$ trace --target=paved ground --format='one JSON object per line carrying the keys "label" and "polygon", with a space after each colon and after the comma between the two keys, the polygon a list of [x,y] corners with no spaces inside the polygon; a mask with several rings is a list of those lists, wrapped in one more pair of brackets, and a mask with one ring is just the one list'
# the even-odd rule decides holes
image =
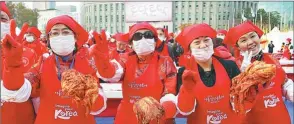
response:
{"label": "paved ground", "polygon": [[[289,101],[285,101],[285,103],[287,107],[289,113],[292,121],[292,124],[294,124],[294,103],[292,103]],[[112,117],[105,118],[101,118],[97,117],[96,119],[95,117],[97,124],[113,124],[113,122],[114,118]],[[177,118],[176,120],[176,124],[186,124],[186,119],[184,118]]]}

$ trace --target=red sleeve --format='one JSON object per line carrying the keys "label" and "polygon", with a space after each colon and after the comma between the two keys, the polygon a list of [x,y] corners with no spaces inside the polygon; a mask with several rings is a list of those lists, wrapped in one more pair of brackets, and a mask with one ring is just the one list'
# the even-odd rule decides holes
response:
{"label": "red sleeve", "polygon": [[164,56],[162,60],[159,60],[160,68],[161,70],[160,74],[162,78],[163,76],[163,80],[165,85],[165,94],[169,93],[174,94],[176,94],[176,78],[177,70],[173,62],[170,57]]}

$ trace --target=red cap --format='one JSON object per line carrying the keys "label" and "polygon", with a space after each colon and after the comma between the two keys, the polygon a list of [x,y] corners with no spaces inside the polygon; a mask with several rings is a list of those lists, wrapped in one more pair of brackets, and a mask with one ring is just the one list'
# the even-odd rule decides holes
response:
{"label": "red cap", "polygon": [[290,38],[285,39],[289,42],[287,43],[291,43],[292,39]]}
{"label": "red cap", "polygon": [[202,36],[206,36],[212,38],[216,38],[216,31],[207,24],[203,23],[204,24],[197,24],[189,26],[183,29],[180,34],[176,37],[176,41],[184,48],[184,51],[185,53],[189,51],[189,46],[193,40],[197,38]]}
{"label": "red cap", "polygon": [[218,30],[217,33],[220,33],[226,35],[227,33],[227,31],[222,29],[220,30]]}
{"label": "red cap", "polygon": [[88,34],[86,30],[71,17],[67,15],[60,15],[62,16],[58,16],[53,18],[48,21],[46,28],[46,34],[49,34],[50,31],[53,26],[57,24],[63,24],[70,28],[73,31],[77,38],[77,42],[76,42],[79,48],[83,46],[83,45],[88,39]]}
{"label": "red cap", "polygon": [[26,33],[32,33],[38,38],[40,38],[41,32],[37,29],[39,28],[34,27],[30,27],[30,29],[29,27]]}
{"label": "red cap", "polygon": [[5,2],[6,1],[0,1],[0,10],[5,12],[9,17],[11,20],[11,14]]}
{"label": "red cap", "polygon": [[245,34],[253,31],[257,33],[260,38],[263,34],[263,31],[261,30],[250,21],[245,21],[245,22],[241,24],[234,27],[230,28],[224,40],[224,43],[231,46],[235,46],[239,38]]}
{"label": "red cap", "polygon": [[114,35],[113,38],[117,41],[121,41],[128,44],[129,42],[129,35],[127,32],[126,34],[122,33],[118,33]]}

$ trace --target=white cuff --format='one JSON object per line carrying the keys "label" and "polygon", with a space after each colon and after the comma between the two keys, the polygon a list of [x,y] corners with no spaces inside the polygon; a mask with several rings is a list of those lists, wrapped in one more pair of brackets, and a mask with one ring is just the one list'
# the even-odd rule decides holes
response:
{"label": "white cuff", "polygon": [[28,100],[31,94],[32,87],[30,82],[28,82],[30,81],[26,79],[25,78],[24,83],[20,89],[16,91],[9,90],[5,88],[3,84],[3,80],[1,80],[1,106],[3,102],[14,102],[19,103],[24,102]]}
{"label": "white cuff", "polygon": [[103,88],[99,88],[99,95],[103,97],[104,104],[102,108],[99,110],[94,112],[92,111],[89,113],[92,115],[97,115],[104,111],[107,107],[107,99],[106,95],[105,95],[103,90],[101,89]]}
{"label": "white cuff", "polygon": [[98,71],[97,72],[96,74],[98,78],[100,78],[105,81],[110,82],[119,82],[122,76],[123,76],[124,70],[122,66],[114,59],[110,61],[115,67],[116,71],[115,70],[115,75],[111,78],[105,78],[100,75]]}
{"label": "white cuff", "polygon": [[[171,94],[167,94],[160,99],[160,104],[164,104],[162,103],[170,101],[173,102],[176,106],[177,104],[177,97],[175,95]],[[174,119],[178,113],[179,113],[178,108],[177,111],[173,117]]]}
{"label": "white cuff", "polygon": [[189,115],[194,112],[195,112],[196,104],[197,106],[196,100],[195,98],[194,104],[195,102],[194,107],[190,112],[185,112],[181,111],[179,107],[178,106],[178,96],[180,95],[177,95],[176,98],[176,103],[177,109],[179,112],[181,114],[185,116]]}
{"label": "white cuff", "polygon": [[294,99],[293,96],[294,98],[293,94],[294,90],[292,89],[294,88],[293,81],[291,79],[287,79],[289,80],[283,85],[283,94],[286,98],[288,100],[292,102],[294,102]]}
{"label": "white cuff", "polygon": [[51,55],[49,53],[45,53],[41,56],[43,56],[43,58],[47,58]]}

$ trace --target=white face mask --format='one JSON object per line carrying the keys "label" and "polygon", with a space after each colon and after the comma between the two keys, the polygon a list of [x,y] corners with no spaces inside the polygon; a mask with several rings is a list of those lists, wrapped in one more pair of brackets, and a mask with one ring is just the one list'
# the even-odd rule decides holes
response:
{"label": "white face mask", "polygon": [[51,38],[50,39],[50,45],[54,53],[58,54],[56,55],[64,56],[68,55],[73,52],[73,51],[75,47],[75,40],[74,35],[68,35],[66,36],[59,36]]}
{"label": "white face mask", "polygon": [[192,48],[191,51],[193,53],[191,53],[195,58],[197,60],[201,62],[205,62],[210,59],[214,52],[213,47],[213,45],[211,45],[208,47],[199,49],[195,48]]}
{"label": "white face mask", "polygon": [[33,36],[26,36],[26,41],[30,43],[34,41],[35,40]]}
{"label": "white face mask", "polygon": [[158,38],[162,41],[165,41],[167,39],[163,36]]}
{"label": "white face mask", "polygon": [[1,22],[1,39],[4,38],[5,35],[10,33],[10,24],[8,23]]}
{"label": "white face mask", "polygon": [[224,39],[226,37],[224,36],[217,35],[217,39],[218,38]]}
{"label": "white face mask", "polygon": [[155,48],[155,42],[154,38],[152,39],[148,39],[142,38],[141,40],[137,41],[133,41],[133,47],[134,51],[138,54],[136,55],[147,55],[153,52],[154,52]]}

